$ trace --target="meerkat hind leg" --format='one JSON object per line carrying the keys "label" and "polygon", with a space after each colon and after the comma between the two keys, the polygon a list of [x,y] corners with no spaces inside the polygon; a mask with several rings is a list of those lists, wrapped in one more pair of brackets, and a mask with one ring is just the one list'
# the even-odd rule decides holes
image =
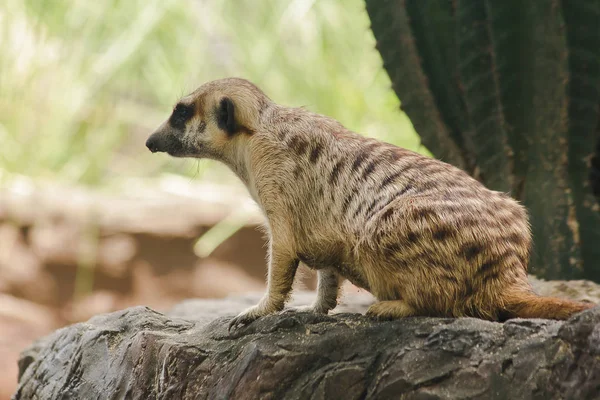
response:
{"label": "meerkat hind leg", "polygon": [[403,300],[391,300],[389,301],[380,301],[370,306],[366,313],[367,316],[381,320],[388,320],[404,318],[416,315],[416,311]]}
{"label": "meerkat hind leg", "polygon": [[318,283],[317,298],[311,307],[313,312],[326,314],[337,306],[339,291],[341,280],[337,273],[331,269],[320,270],[318,274]]}

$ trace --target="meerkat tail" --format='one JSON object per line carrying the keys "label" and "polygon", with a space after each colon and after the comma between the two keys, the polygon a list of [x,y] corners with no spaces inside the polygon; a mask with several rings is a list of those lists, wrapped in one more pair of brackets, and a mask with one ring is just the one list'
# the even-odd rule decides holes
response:
{"label": "meerkat tail", "polygon": [[578,313],[591,308],[595,307],[595,304],[575,301],[561,298],[540,296],[530,293],[523,293],[511,296],[507,300],[505,308],[509,318],[537,318],[561,320],[565,320]]}

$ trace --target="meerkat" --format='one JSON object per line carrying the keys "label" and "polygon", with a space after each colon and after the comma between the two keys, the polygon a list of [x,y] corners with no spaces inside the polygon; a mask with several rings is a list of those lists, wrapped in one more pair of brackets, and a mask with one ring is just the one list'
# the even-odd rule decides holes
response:
{"label": "meerkat", "polygon": [[291,108],[276,104],[253,83],[237,77],[207,82],[177,103],[168,119],[148,139],[146,144],[151,152],[165,152],[174,157],[208,158],[223,162],[241,179],[265,216],[269,240],[267,290],[260,302],[232,319],[229,328],[245,325],[261,317],[281,311],[289,297],[299,261],[318,272],[317,297],[310,309],[316,313],[327,313],[337,305],[340,285],[344,279],[372,293],[377,300],[367,311],[366,315],[380,319],[397,319],[411,316],[472,317],[495,321],[518,317],[531,318],[565,319],[594,305],[569,300],[535,295],[526,274],[532,241],[526,209],[507,194],[490,190],[460,169],[443,162],[351,131],[335,120],[300,108]]}

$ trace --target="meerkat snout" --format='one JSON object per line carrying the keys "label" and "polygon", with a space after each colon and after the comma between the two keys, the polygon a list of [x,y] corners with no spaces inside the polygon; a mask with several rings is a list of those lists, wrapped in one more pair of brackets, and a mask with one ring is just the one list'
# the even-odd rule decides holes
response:
{"label": "meerkat snout", "polygon": [[156,144],[154,140],[152,140],[149,138],[146,142],[146,147],[153,153],[158,152],[158,148],[159,148]]}
{"label": "meerkat snout", "polygon": [[153,153],[160,152],[163,147],[164,147],[161,142],[161,138],[160,135],[156,135],[152,134],[147,140],[146,143],[146,147]]}
{"label": "meerkat snout", "polygon": [[188,157],[193,156],[197,152],[189,138],[197,136],[197,129],[192,129],[196,126],[192,122],[196,116],[196,106],[193,102],[189,103],[179,102],[174,108],[172,113],[168,120],[163,123],[146,141],[146,145],[151,152],[165,152],[174,157]]}

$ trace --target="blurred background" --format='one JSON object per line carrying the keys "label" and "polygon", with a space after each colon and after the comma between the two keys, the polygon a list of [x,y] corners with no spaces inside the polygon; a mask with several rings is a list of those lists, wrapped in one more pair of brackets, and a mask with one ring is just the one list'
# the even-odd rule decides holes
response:
{"label": "blurred background", "polygon": [[[0,364],[0,398],[8,398],[15,388],[17,353],[34,339],[66,324],[86,320],[95,314],[140,304],[164,311],[182,299],[193,297],[223,297],[233,293],[263,290],[265,271],[265,238],[257,228],[262,220],[241,183],[223,166],[211,161],[182,160],[152,154],[143,146],[147,137],[169,114],[177,99],[209,80],[235,75],[255,82],[277,103],[305,108],[336,118],[352,130],[427,154],[392,89],[379,57],[363,0],[103,0],[4,0],[0,5]],[[306,271],[298,285],[309,288],[314,286],[314,276]]]}

